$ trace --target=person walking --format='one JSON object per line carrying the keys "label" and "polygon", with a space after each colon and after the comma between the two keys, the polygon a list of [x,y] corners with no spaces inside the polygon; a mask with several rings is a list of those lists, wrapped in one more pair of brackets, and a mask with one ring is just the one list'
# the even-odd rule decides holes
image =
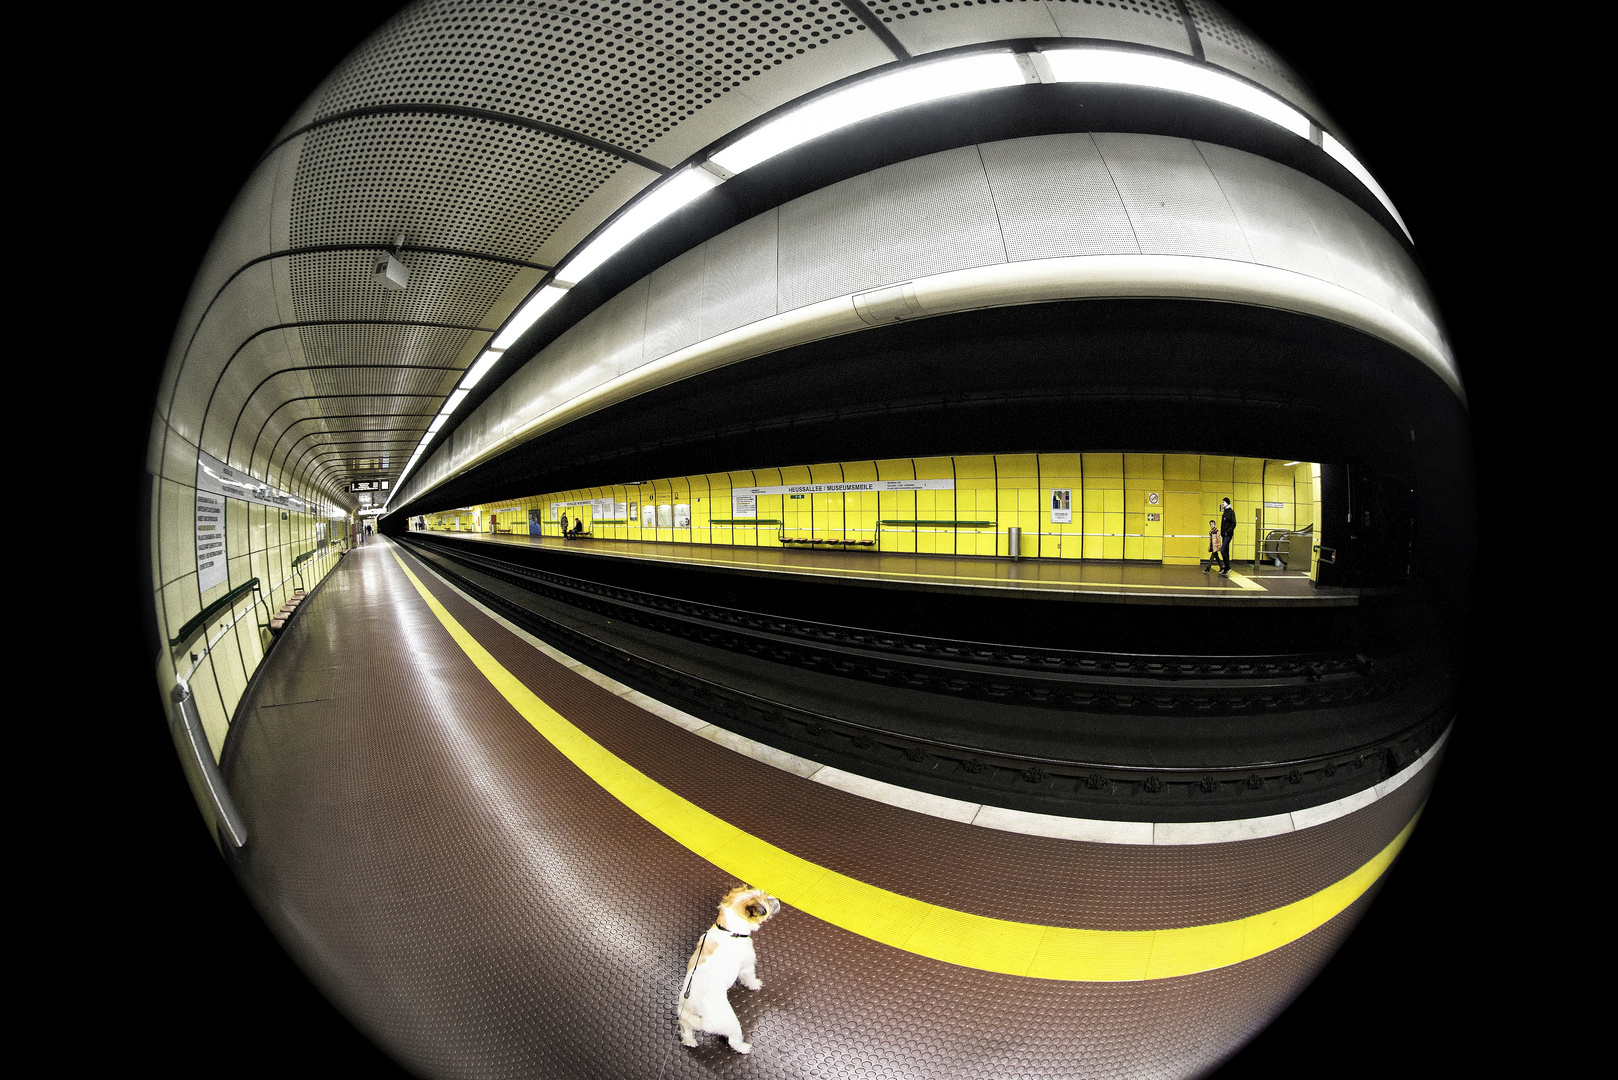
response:
{"label": "person walking", "polygon": [[1203,568],[1205,573],[1209,572],[1218,561],[1222,548],[1222,540],[1219,530],[1218,523],[1210,518],[1209,525],[1209,539],[1208,544],[1209,558]]}
{"label": "person walking", "polygon": [[1230,498],[1226,497],[1222,501],[1222,506],[1220,523],[1222,568],[1219,573],[1223,576],[1228,576],[1230,569],[1230,550],[1237,524],[1236,517]]}

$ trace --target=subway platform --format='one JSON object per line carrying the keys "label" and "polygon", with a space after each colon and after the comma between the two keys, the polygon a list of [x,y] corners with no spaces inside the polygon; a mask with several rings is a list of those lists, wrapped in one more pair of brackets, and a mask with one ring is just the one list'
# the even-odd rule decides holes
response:
{"label": "subway platform", "polygon": [[[379,538],[350,553],[311,596],[253,680],[226,745],[223,767],[252,839],[236,858],[237,875],[296,959],[367,1035],[409,1068],[428,1074],[528,1077],[893,1075],[948,1078],[1137,1076],[1143,1062],[1186,1075],[1210,1070],[1279,1013],[1333,953],[1369,904],[1421,813],[1444,742],[1346,799],[1260,818],[1203,822],[1102,821],[929,796],[767,748],[627,687],[531,636],[459,591],[400,545]],[[756,937],[763,990],[730,992],[753,1052],[743,1057],[710,1035],[695,1050],[678,1045],[674,1013],[687,958],[724,890],[740,880],[771,891],[784,906]]]}
{"label": "subway platform", "polygon": [[1359,603],[1361,589],[1314,584],[1307,573],[1234,559],[1228,578],[1191,566],[1125,561],[1020,559],[828,549],[768,548],[605,539],[441,531],[419,534],[436,539],[515,546],[608,559],[632,560],[692,569],[810,581],[832,578],[876,587],[982,596],[1038,596],[1043,599],[1182,606],[1351,607]]}

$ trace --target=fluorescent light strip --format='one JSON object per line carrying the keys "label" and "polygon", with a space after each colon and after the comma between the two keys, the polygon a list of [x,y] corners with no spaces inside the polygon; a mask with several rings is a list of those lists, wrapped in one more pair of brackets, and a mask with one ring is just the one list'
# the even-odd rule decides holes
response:
{"label": "fluorescent light strip", "polygon": [[1408,227],[1385,192],[1366,168],[1342,143],[1328,132],[1322,132],[1322,149],[1341,164],[1363,184],[1379,201],[1394,219],[1410,241],[1414,242]]}
{"label": "fluorescent light strip", "polygon": [[[792,148],[839,129],[907,107],[989,89],[1021,85],[1029,80],[1014,52],[994,51],[917,64],[845,87],[789,111],[708,156],[709,163],[733,176]],[[418,451],[418,457],[453,409],[508,349],[572,287],[629,243],[724,180],[709,169],[689,167],[653,185],[617,219],[563,264],[548,283],[523,304],[475,363],[432,424]],[[1040,53],[1056,81],[1139,86],[1189,94],[1255,114],[1305,139],[1312,138],[1313,124],[1305,115],[1264,90],[1206,65],[1129,50],[1057,47]],[[1352,173],[1380,201],[1409,238],[1409,231],[1390,199],[1364,166],[1330,132],[1322,132],[1322,148]]]}
{"label": "fluorescent light strip", "polygon": [[491,344],[489,348],[501,350],[507,349],[565,294],[566,289],[555,285],[547,285],[529,298],[507,323]]}
{"label": "fluorescent light strip", "polygon": [[866,80],[818,98],[767,123],[708,157],[710,161],[731,174],[739,173],[796,146],[858,122],[910,106],[993,88],[1021,85],[1027,80],[1013,53],[1005,50],[919,64]]}
{"label": "fluorescent light strip", "polygon": [[440,419],[449,417],[458,405],[468,396],[469,391],[463,387],[452,392],[445,402],[440,411]]}
{"label": "fluorescent light strip", "polygon": [[646,231],[722,182],[720,177],[704,169],[692,167],[683,170],[658,183],[635,202],[610,225],[571,257],[556,273],[557,282],[564,285],[575,285],[609,258]]}
{"label": "fluorescent light strip", "polygon": [[483,352],[480,356],[468,370],[460,384],[460,389],[471,390],[504,353],[500,350],[490,349]]}
{"label": "fluorescent light strip", "polygon": [[[1312,138],[1312,122],[1304,115],[1263,90],[1210,67],[1176,59],[1121,50],[1088,48],[1051,48],[1042,53],[1058,82],[1102,83],[1142,86],[1190,94],[1246,111],[1277,124],[1301,138]],[[1322,130],[1322,148],[1354,175],[1374,195],[1410,239],[1409,229],[1376,179],[1333,135]]]}
{"label": "fluorescent light strip", "polygon": [[1306,139],[1311,137],[1311,122],[1306,116],[1265,91],[1207,66],[1166,57],[1123,50],[1087,48],[1051,48],[1043,52],[1057,81],[1139,86],[1180,92],[1219,102],[1262,117]]}

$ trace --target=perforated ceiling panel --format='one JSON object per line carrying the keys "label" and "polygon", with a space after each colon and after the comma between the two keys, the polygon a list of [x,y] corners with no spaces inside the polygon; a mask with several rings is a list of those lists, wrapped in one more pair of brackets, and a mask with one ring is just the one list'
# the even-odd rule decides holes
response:
{"label": "perforated ceiling panel", "polygon": [[[316,370],[307,373],[310,387],[316,394],[329,395],[447,394],[452,388],[456,373],[430,369],[424,370],[399,367],[369,368],[343,366]],[[451,380],[449,388],[445,388],[446,376]]]}
{"label": "perforated ceiling panel", "polygon": [[293,194],[292,241],[298,247],[347,241],[388,242],[402,229],[411,243],[473,251],[524,260],[596,189],[623,166],[623,160],[596,148],[510,124],[456,116],[386,115],[357,117],[310,132],[303,142]]}
{"label": "perforated ceiling panel", "polygon": [[912,53],[922,53],[978,42],[1022,38],[1070,37],[1128,41],[1184,53],[1191,51],[1181,12],[1172,0],[944,0],[877,0],[868,6]]}
{"label": "perforated ceiling panel", "polygon": [[339,251],[294,255],[289,261],[295,311],[299,322],[335,320],[382,320],[472,328],[487,327],[488,311],[518,271],[507,264],[430,253],[408,252],[402,257],[410,271],[410,287],[400,292],[381,288],[371,280],[371,252]]}
{"label": "perforated ceiling panel", "polygon": [[1300,106],[1329,127],[1335,128],[1303,82],[1275,53],[1220,7],[1205,0],[1187,0],[1187,5],[1195,23],[1206,57],[1209,61],[1253,80]]}
{"label": "perforated ceiling panel", "polygon": [[[653,165],[671,166],[756,117],[839,79],[895,61],[888,39],[917,56],[946,48],[1015,38],[1122,40],[1187,54],[1191,41],[1177,0],[878,0],[868,5],[882,23],[878,34],[840,0],[422,0],[400,12],[342,63],[284,128],[291,169],[272,156],[265,165],[291,180],[283,234],[294,253],[284,263],[296,337],[261,333],[286,319],[286,291],[252,300],[258,323],[246,351],[233,325],[216,344],[207,333],[186,336],[230,352],[197,368],[221,373],[196,396],[220,403],[206,422],[235,425],[230,451],[257,467],[272,446],[297,444],[311,428],[353,426],[346,418],[390,410],[430,416],[541,271],[516,264],[558,260],[651,178]],[[1207,0],[1189,0],[1210,60],[1270,86],[1320,115],[1283,63]],[[410,287],[394,292],[371,280],[373,253],[403,233]],[[331,364],[331,370],[261,382],[267,370]]]}
{"label": "perforated ceiling panel", "polygon": [[417,326],[346,325],[303,327],[300,334],[305,364],[373,364],[396,363],[402,355],[408,354],[415,365],[454,366],[467,335],[463,331]]}
{"label": "perforated ceiling panel", "polygon": [[359,108],[391,103],[433,102],[509,113],[551,123],[637,153],[717,98],[792,60],[866,29],[841,3],[726,3],[674,0],[645,3],[546,2],[418,5],[403,12],[358,50],[328,82],[312,116],[315,120]]}

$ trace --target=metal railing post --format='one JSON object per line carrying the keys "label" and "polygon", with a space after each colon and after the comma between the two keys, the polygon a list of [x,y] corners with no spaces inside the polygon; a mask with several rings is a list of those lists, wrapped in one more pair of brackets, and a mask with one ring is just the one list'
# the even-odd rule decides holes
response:
{"label": "metal railing post", "polygon": [[194,699],[185,682],[178,680],[171,693],[170,731],[190,788],[200,807],[212,814],[220,839],[235,848],[243,848],[247,839],[246,827],[235,806],[216,763]]}

